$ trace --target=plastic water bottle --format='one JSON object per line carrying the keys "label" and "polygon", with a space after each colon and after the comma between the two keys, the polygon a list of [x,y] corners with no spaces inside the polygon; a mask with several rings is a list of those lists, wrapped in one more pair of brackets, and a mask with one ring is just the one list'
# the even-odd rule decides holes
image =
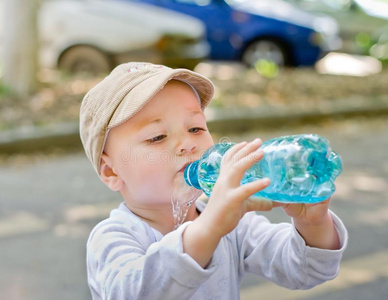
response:
{"label": "plastic water bottle", "polygon": [[[242,180],[242,184],[266,177],[271,180],[271,185],[255,194],[256,197],[288,203],[317,203],[330,197],[335,191],[334,181],[342,171],[342,164],[340,156],[330,149],[328,140],[318,135],[309,134],[279,137],[263,142],[260,148],[264,151],[264,158],[247,170]],[[226,151],[234,145],[234,143],[223,143],[214,145],[205,152],[202,158],[189,164],[184,171],[184,177],[187,184],[201,190],[209,197],[219,175],[222,158]]]}

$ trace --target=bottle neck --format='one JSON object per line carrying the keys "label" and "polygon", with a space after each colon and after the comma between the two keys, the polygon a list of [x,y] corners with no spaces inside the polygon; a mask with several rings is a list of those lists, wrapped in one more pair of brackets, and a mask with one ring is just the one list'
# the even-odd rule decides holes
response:
{"label": "bottle neck", "polygon": [[198,179],[197,171],[198,169],[199,160],[197,160],[187,165],[184,171],[184,177],[185,181],[188,185],[193,187],[197,189],[201,189]]}

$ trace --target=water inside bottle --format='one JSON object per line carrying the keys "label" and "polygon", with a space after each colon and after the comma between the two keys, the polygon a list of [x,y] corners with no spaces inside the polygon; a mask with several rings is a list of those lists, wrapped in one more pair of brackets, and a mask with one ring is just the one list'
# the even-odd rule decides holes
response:
{"label": "water inside bottle", "polygon": [[[336,178],[342,171],[342,162],[340,156],[329,147],[329,142],[324,138],[317,135],[308,134],[306,135],[299,135],[279,137],[265,142],[261,146],[264,151],[264,157],[245,172],[244,177],[240,183],[243,184],[266,177],[270,178],[271,184],[263,190],[253,196],[288,203],[316,203],[324,200],[330,197],[335,190],[334,182]],[[219,175],[223,156],[226,152],[233,144],[217,144],[207,150],[199,161],[188,170],[191,172],[185,172],[185,176],[190,177],[187,181],[189,185],[192,185],[203,190],[206,195],[210,195]]]}

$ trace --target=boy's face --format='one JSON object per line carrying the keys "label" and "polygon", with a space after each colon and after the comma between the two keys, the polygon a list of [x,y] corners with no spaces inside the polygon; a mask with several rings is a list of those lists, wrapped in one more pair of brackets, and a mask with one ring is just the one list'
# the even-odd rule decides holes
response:
{"label": "boy's face", "polygon": [[112,129],[109,133],[104,152],[111,164],[112,170],[121,184],[119,190],[128,205],[138,208],[154,208],[171,207],[171,196],[175,189],[174,184],[177,180],[183,181],[183,170],[188,163],[200,158],[206,149],[213,145],[213,140],[207,129],[206,120],[194,91],[187,84],[177,81],[169,81],[161,91],[157,94],[133,117],[124,123]]}

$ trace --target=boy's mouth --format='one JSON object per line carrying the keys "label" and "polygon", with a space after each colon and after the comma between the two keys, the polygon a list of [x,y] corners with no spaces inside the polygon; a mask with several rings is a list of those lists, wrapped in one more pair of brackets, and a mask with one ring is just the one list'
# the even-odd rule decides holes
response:
{"label": "boy's mouth", "polygon": [[194,161],[189,161],[191,162],[188,162],[185,164],[184,165],[178,172],[182,172],[183,173],[185,169],[189,164],[193,162]]}

